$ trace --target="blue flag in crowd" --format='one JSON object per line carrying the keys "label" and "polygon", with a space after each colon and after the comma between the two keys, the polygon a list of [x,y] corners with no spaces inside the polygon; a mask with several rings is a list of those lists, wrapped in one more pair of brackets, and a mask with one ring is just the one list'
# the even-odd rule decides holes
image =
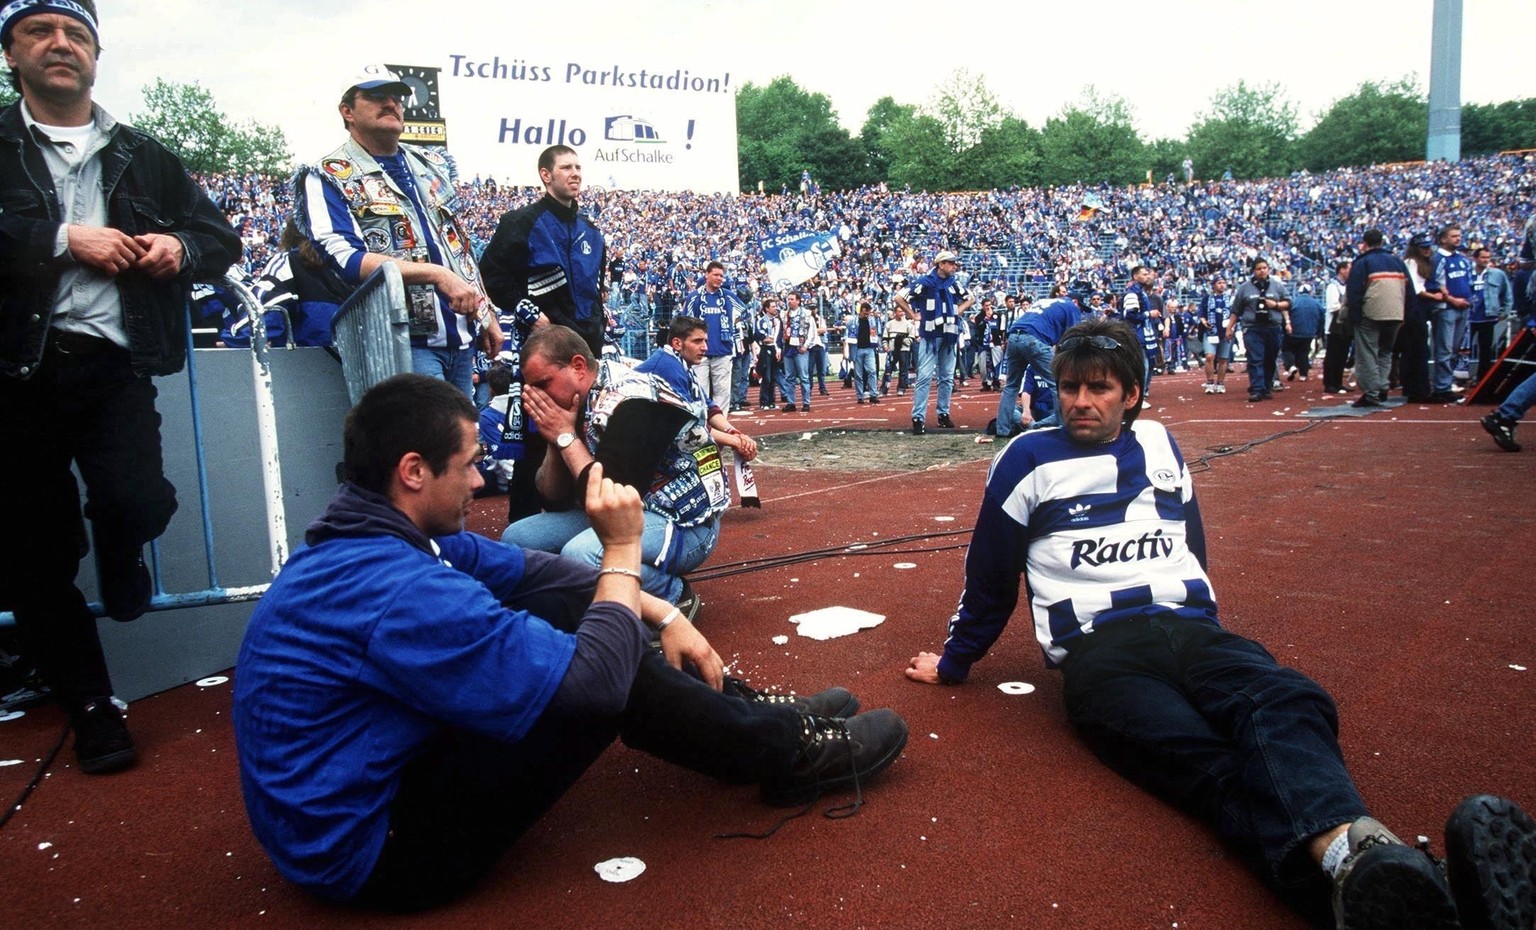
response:
{"label": "blue flag in crowd", "polygon": [[763,257],[768,269],[770,286],[776,291],[784,290],[805,282],[821,272],[831,260],[839,255],[841,250],[836,234],[832,232],[794,231],[765,237],[762,243]]}

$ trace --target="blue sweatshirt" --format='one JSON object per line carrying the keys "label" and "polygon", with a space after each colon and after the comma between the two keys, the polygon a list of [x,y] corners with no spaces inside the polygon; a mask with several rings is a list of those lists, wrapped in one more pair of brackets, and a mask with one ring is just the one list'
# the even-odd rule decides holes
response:
{"label": "blue sweatshirt", "polygon": [[[648,636],[629,608],[608,601],[592,604],[577,635],[557,630],[544,620],[505,605],[533,593],[595,589],[595,570],[554,556],[526,551],[464,532],[431,541],[385,498],[349,484],[341,486],[326,513],[307,530],[306,545],[285,566],[253,613],[236,665],[233,717],[242,788],[253,831],[282,874],[319,897],[345,901],[358,893],[375,865],[389,829],[388,812],[406,765],[443,732],[465,730],[508,742],[520,740],[550,705],[621,708]],[[629,642],[622,650],[588,646],[581,638],[610,639]],[[608,661],[607,680],[593,673],[591,654],[602,652]]]}

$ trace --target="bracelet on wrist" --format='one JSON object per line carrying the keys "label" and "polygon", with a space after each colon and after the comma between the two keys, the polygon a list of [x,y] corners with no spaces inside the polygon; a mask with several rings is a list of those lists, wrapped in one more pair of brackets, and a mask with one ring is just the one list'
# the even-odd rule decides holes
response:
{"label": "bracelet on wrist", "polygon": [[658,634],[663,631],[671,624],[682,616],[681,610],[675,606],[670,613],[659,622],[655,629]]}
{"label": "bracelet on wrist", "polygon": [[635,570],[619,567],[605,567],[599,569],[599,576],[612,574],[630,577],[634,579],[638,582],[642,580],[641,572]]}

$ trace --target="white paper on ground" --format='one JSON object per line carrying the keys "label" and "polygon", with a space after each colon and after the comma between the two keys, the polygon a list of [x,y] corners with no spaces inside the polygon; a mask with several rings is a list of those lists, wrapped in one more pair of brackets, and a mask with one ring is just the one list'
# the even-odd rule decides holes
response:
{"label": "white paper on ground", "polygon": [[885,616],[852,608],[833,606],[789,617],[790,622],[797,625],[799,635],[818,640],[825,640],[852,634],[862,629],[874,628],[884,622]]}
{"label": "white paper on ground", "polygon": [[623,857],[606,860],[595,864],[594,869],[603,880],[609,882],[625,882],[637,877],[645,871],[646,867],[645,863],[638,858],[630,857]]}

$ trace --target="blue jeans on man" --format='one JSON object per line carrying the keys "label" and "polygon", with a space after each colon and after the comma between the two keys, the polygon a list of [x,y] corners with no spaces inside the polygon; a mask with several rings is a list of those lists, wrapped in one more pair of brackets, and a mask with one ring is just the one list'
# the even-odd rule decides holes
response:
{"label": "blue jeans on man", "polygon": [[752,356],[750,352],[734,355],[733,368],[733,385],[731,401],[731,410],[744,409],[748,406],[748,395],[750,384],[750,374],[753,364]]}
{"label": "blue jeans on man", "polygon": [[411,350],[412,372],[448,382],[461,388],[472,401],[476,398],[472,375],[473,352],[469,349],[434,348],[413,346]]}
{"label": "blue jeans on man", "polygon": [[1271,325],[1243,325],[1243,335],[1247,358],[1250,399],[1262,399],[1272,396],[1272,385],[1281,339],[1279,326]]}
{"label": "blue jeans on man", "polygon": [[917,375],[913,393],[912,420],[925,421],[930,388],[937,374],[938,384],[936,406],[936,414],[941,417],[949,417],[956,366],[957,343],[942,337],[934,338],[923,337],[916,340],[917,348]]}
{"label": "blue jeans on man", "polygon": [[1449,393],[1453,387],[1455,365],[1459,349],[1466,336],[1467,328],[1467,308],[1455,308],[1443,303],[1433,310],[1431,316],[1431,337],[1433,353],[1432,392],[1439,394]]}
{"label": "blue jeans on man", "polygon": [[[801,406],[808,408],[810,404],[810,352],[800,347],[790,346],[784,349],[783,355],[784,365],[789,383],[793,387],[798,388],[801,398]],[[794,403],[794,392],[786,390],[788,403]]]}
{"label": "blue jeans on man", "polygon": [[1306,854],[1306,840],[1368,813],[1341,756],[1335,702],[1320,685],[1295,670],[1280,666],[1263,646],[1208,622],[1168,613],[1103,625],[1072,650],[1064,665],[1064,696],[1068,717],[1096,756],[1125,778],[1206,823],[1279,894],[1310,917],[1317,902],[1328,902],[1328,880]]}
{"label": "blue jeans on man", "polygon": [[[1055,348],[1038,337],[1028,332],[1009,333],[1007,344],[1006,378],[999,401],[996,429],[998,438],[1009,436],[1020,430],[1023,418],[1018,409],[1020,388],[1027,368],[1033,367],[1039,380],[1049,387],[1054,396],[1056,389],[1056,383],[1051,373],[1051,365]],[[1059,411],[1053,411],[1052,415],[1038,422],[1038,427],[1060,426]]]}
{"label": "blue jeans on man", "polygon": [[[719,519],[694,527],[679,527],[661,515],[646,509],[641,544],[641,585],[643,590],[659,598],[674,602],[681,596],[683,581],[681,576],[701,565],[713,551],[718,540]],[[603,547],[585,511],[579,508],[565,511],[546,512],[527,517],[508,526],[501,536],[501,542],[561,555],[594,566],[601,565]]]}
{"label": "blue jeans on man", "polygon": [[877,401],[879,394],[878,386],[876,349],[872,347],[855,347],[854,352],[854,385],[858,398]]}
{"label": "blue jeans on man", "polygon": [[825,396],[829,394],[826,386],[826,377],[829,365],[827,352],[825,345],[816,345],[809,348],[809,368],[811,381],[815,382],[819,394]]}
{"label": "blue jeans on man", "polygon": [[1508,421],[1517,421],[1521,419],[1533,404],[1536,404],[1536,374],[1528,376],[1512,390],[1505,400],[1495,411],[1495,415]]}

